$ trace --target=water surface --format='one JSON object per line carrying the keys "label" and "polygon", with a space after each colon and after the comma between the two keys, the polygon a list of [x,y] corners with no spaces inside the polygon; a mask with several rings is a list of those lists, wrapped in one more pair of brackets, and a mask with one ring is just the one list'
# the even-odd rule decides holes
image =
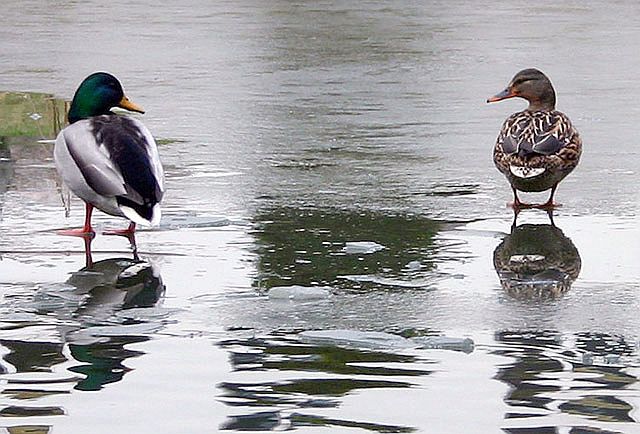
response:
{"label": "water surface", "polygon": [[[633,2],[535,2],[395,2],[238,2],[232,5],[192,0],[159,7],[153,2],[45,2],[6,1],[0,21],[0,91],[0,183],[0,391],[0,425],[9,432],[195,432],[295,430],[301,432],[483,432],[531,433],[636,432],[639,404],[639,246],[636,129],[638,6]],[[139,231],[137,255],[123,238],[98,235],[89,267],[82,240],[58,236],[54,230],[81,225],[83,206],[74,198],[65,217],[66,194],[54,171],[51,140],[63,123],[65,104],[83,77],[96,70],[109,70],[121,79],[129,96],[148,111],[142,118],[157,137],[167,176],[161,228]],[[531,65],[548,73],[557,89],[559,104],[582,134],[586,148],[578,170],[561,184],[556,198],[564,205],[550,218],[541,211],[523,211],[514,224],[508,185],[491,163],[491,148],[504,117],[524,106],[520,100],[485,106],[485,99],[503,88],[515,72]],[[97,214],[94,223],[101,230],[124,226],[124,221]]]}

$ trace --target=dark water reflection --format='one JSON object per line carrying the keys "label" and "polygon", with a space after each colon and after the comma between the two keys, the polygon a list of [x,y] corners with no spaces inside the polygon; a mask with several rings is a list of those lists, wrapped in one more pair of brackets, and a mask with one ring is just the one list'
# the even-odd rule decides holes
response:
{"label": "dark water reflection", "polygon": [[[269,288],[280,285],[328,285],[352,289],[371,289],[380,288],[384,279],[406,278],[406,285],[433,272],[438,247],[434,242],[434,236],[446,223],[416,216],[333,209],[304,209],[289,207],[261,211],[255,216],[257,229],[254,233],[258,246],[258,286]],[[363,276],[372,276],[369,280]]]}
{"label": "dark water reflection", "polygon": [[129,370],[124,363],[129,358],[142,356],[143,352],[126,349],[127,345],[143,342],[150,338],[142,336],[119,336],[111,338],[105,342],[98,342],[88,345],[70,344],[69,348],[74,361],[82,364],[68,368],[72,372],[80,374],[84,377],[73,388],[84,391],[98,391],[108,384],[120,381]]}
{"label": "dark water reflection", "polygon": [[50,368],[67,360],[62,354],[62,344],[48,343],[39,343],[35,346],[33,342],[28,342],[13,340],[1,340],[0,344],[10,352],[4,356],[4,361],[12,365],[17,372],[29,372],[50,371]]}
{"label": "dark water reflection", "polygon": [[[313,409],[334,408],[340,406],[340,398],[360,390],[373,389],[408,388],[414,386],[410,381],[399,381],[398,377],[408,379],[413,377],[430,375],[432,371],[408,367],[419,360],[414,356],[327,346],[313,346],[302,344],[295,338],[283,336],[274,336],[267,339],[262,338],[223,341],[219,344],[229,352],[232,368],[236,371],[270,371],[286,373],[287,379],[279,381],[270,381],[255,383],[222,383],[217,386],[222,390],[221,398],[228,406],[253,408],[276,407],[282,410],[274,412],[252,412],[232,417],[222,425],[220,429],[269,430],[286,427],[293,429],[305,426],[348,427],[357,427],[376,432],[413,432],[413,427],[390,426],[360,421],[327,418],[313,413]],[[321,374],[321,378],[295,378],[300,375],[308,372]],[[291,412],[292,407],[299,411]],[[405,369],[402,364],[410,365]]]}
{"label": "dark water reflection", "polygon": [[[631,414],[634,409],[633,401],[629,402],[621,395],[615,396],[614,390],[622,391],[638,383],[638,378],[627,373],[624,366],[614,364],[623,356],[627,356],[634,351],[621,339],[609,335],[577,334],[575,350],[568,349],[560,342],[567,338],[556,331],[504,331],[496,335],[496,340],[505,345],[495,353],[509,356],[513,361],[500,369],[496,378],[509,384],[511,388],[504,401],[513,408],[505,416],[515,425],[518,420],[525,421],[531,418],[540,419],[540,427],[545,425],[544,419],[559,411],[569,414],[583,416],[604,422],[637,422]],[[594,348],[600,348],[598,353],[606,357],[597,364],[593,364]],[[505,430],[514,433],[529,432],[522,428]],[[558,401],[559,396],[567,397]]]}
{"label": "dark water reflection", "polygon": [[[0,327],[0,334],[19,335],[21,331],[29,335],[40,328],[45,330],[48,322],[56,330],[51,340],[41,337],[32,340],[0,339],[3,372],[6,377],[2,392],[8,399],[0,411],[3,417],[23,418],[66,415],[66,410],[62,407],[31,405],[36,400],[58,395],[71,394],[71,389],[79,391],[99,391],[109,384],[121,381],[130,370],[126,365],[126,360],[141,356],[143,352],[129,349],[128,346],[148,341],[150,336],[130,334],[130,327],[148,324],[150,320],[142,320],[141,315],[118,317],[118,311],[155,306],[164,291],[164,286],[156,268],[144,260],[119,257],[100,260],[73,273],[62,287],[44,292],[33,292],[27,297],[6,297],[1,308],[6,311]],[[49,432],[46,426],[27,426],[24,432]],[[41,318],[49,318],[45,323]]]}

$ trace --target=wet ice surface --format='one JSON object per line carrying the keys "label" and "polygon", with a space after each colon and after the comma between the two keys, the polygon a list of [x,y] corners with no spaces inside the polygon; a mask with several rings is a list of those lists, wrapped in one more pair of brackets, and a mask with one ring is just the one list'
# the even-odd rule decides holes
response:
{"label": "wet ice surface", "polygon": [[[3,90],[46,92],[69,99],[83,75],[106,68],[121,78],[130,97],[148,110],[142,118],[159,140],[168,186],[161,228],[138,233],[139,259],[134,258],[124,238],[99,236],[92,242],[94,267],[87,269],[82,241],[58,236],[53,230],[81,224],[82,205],[72,200],[70,218],[65,218],[49,142],[60,119],[42,97],[22,93],[0,107],[0,341],[2,396],[0,427],[33,432],[113,432],[114,423],[127,433],[295,430],[302,432],[582,432],[635,432],[639,401],[639,242],[636,133],[637,7],[633,2],[564,5],[548,2],[507,6],[490,2],[470,9],[467,2],[377,4],[245,2],[239,5],[179,4],[157,8],[123,2],[58,5],[9,1],[0,19],[0,83]],[[554,227],[543,212],[523,211],[513,230],[509,188],[491,163],[490,150],[503,118],[524,105],[514,100],[486,107],[484,99],[502,89],[518,68],[537,66],[549,74],[558,91],[559,107],[570,116],[585,140],[585,154],[578,170],[562,183],[556,198],[565,205],[554,214]],[[99,230],[125,226],[123,221],[97,214],[95,222]],[[117,32],[100,24],[97,11],[122,24]],[[14,120],[16,105],[25,110]],[[15,137],[23,126],[28,137]]]}

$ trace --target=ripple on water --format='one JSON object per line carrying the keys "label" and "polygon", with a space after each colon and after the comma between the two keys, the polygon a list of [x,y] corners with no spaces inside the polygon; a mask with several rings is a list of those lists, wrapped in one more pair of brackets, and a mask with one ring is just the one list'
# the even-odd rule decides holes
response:
{"label": "ripple on water", "polygon": [[[328,417],[323,413],[323,409],[338,409],[345,398],[355,392],[364,393],[368,390],[405,389],[412,387],[412,382],[397,378],[407,379],[431,375],[431,370],[416,367],[417,357],[376,351],[372,349],[360,349],[329,345],[325,342],[313,343],[298,339],[295,335],[273,335],[269,336],[222,340],[219,345],[230,353],[230,361],[235,372],[261,372],[260,376],[251,381],[225,382],[218,384],[220,400],[234,409],[234,416],[229,417],[223,426],[238,429],[248,429],[256,423],[269,429],[277,427],[293,429],[308,426],[322,426],[330,428],[353,427],[383,431],[393,428],[393,432],[412,432],[414,428],[405,426],[362,421],[340,416]],[[257,409],[266,405],[274,409],[267,413]]]}

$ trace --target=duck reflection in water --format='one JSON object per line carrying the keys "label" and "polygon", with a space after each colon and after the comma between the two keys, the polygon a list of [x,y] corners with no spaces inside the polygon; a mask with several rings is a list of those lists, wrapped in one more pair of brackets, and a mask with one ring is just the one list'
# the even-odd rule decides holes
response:
{"label": "duck reflection in water", "polygon": [[[120,256],[94,262],[91,251],[92,237],[86,237],[85,242],[87,264],[68,278],[67,282],[72,288],[65,285],[62,290],[42,291],[29,304],[34,314],[43,319],[45,324],[51,324],[51,317],[56,318],[55,333],[45,334],[36,339],[0,339],[0,350],[4,353],[0,362],[0,373],[14,372],[21,375],[19,382],[9,381],[0,387],[0,391],[15,403],[4,410],[7,415],[19,417],[34,416],[55,416],[67,414],[60,406],[24,404],[24,395],[33,401],[39,398],[50,400],[52,396],[68,392],[69,388],[86,391],[97,391],[109,384],[121,381],[131,369],[126,361],[145,353],[129,347],[133,344],[144,342],[151,339],[148,334],[163,327],[162,321],[155,317],[153,311],[147,316],[141,310],[126,316],[126,309],[156,306],[165,289],[157,267],[139,258],[134,250],[132,258]],[[70,381],[70,377],[56,373],[65,369],[82,375],[71,377],[77,381]],[[26,322],[20,327],[41,329],[42,322]]]}
{"label": "duck reflection in water", "polygon": [[550,224],[525,224],[517,226],[518,213],[515,212],[511,231],[496,248],[494,252],[494,266],[499,277],[501,285],[511,296],[525,299],[548,298],[555,298],[567,291],[578,276],[581,268],[581,260],[578,250],[569,238],[554,224],[552,211],[548,211]]}
{"label": "duck reflection in water", "polygon": [[[135,240],[131,234],[132,257],[115,257],[94,262],[91,249],[92,237],[84,237],[85,247],[86,266],[71,275],[66,282],[74,287],[74,293],[86,296],[73,312],[73,318],[81,323],[81,328],[67,335],[71,355],[74,360],[81,363],[68,369],[84,376],[75,386],[75,390],[98,391],[107,384],[121,381],[124,375],[130,370],[123,361],[129,358],[138,356],[144,353],[127,348],[131,344],[148,340],[148,336],[132,334],[123,327],[121,336],[107,336],[93,335],[92,326],[107,325],[116,329],[127,324],[131,325],[131,319],[118,318],[117,312],[125,309],[154,307],[166,290],[157,267],[150,263],[139,258],[135,245]],[[154,326],[153,321],[135,320],[146,324],[151,330]]]}
{"label": "duck reflection in water", "polygon": [[133,250],[131,259],[122,257],[112,258],[94,262],[91,247],[93,237],[84,237],[86,266],[71,275],[67,282],[82,292],[87,294],[91,297],[84,305],[84,309],[93,306],[103,308],[116,305],[124,309],[135,307],[153,307],[164,293],[165,287],[157,267],[150,263],[140,259],[135,246],[135,239],[130,239]]}

